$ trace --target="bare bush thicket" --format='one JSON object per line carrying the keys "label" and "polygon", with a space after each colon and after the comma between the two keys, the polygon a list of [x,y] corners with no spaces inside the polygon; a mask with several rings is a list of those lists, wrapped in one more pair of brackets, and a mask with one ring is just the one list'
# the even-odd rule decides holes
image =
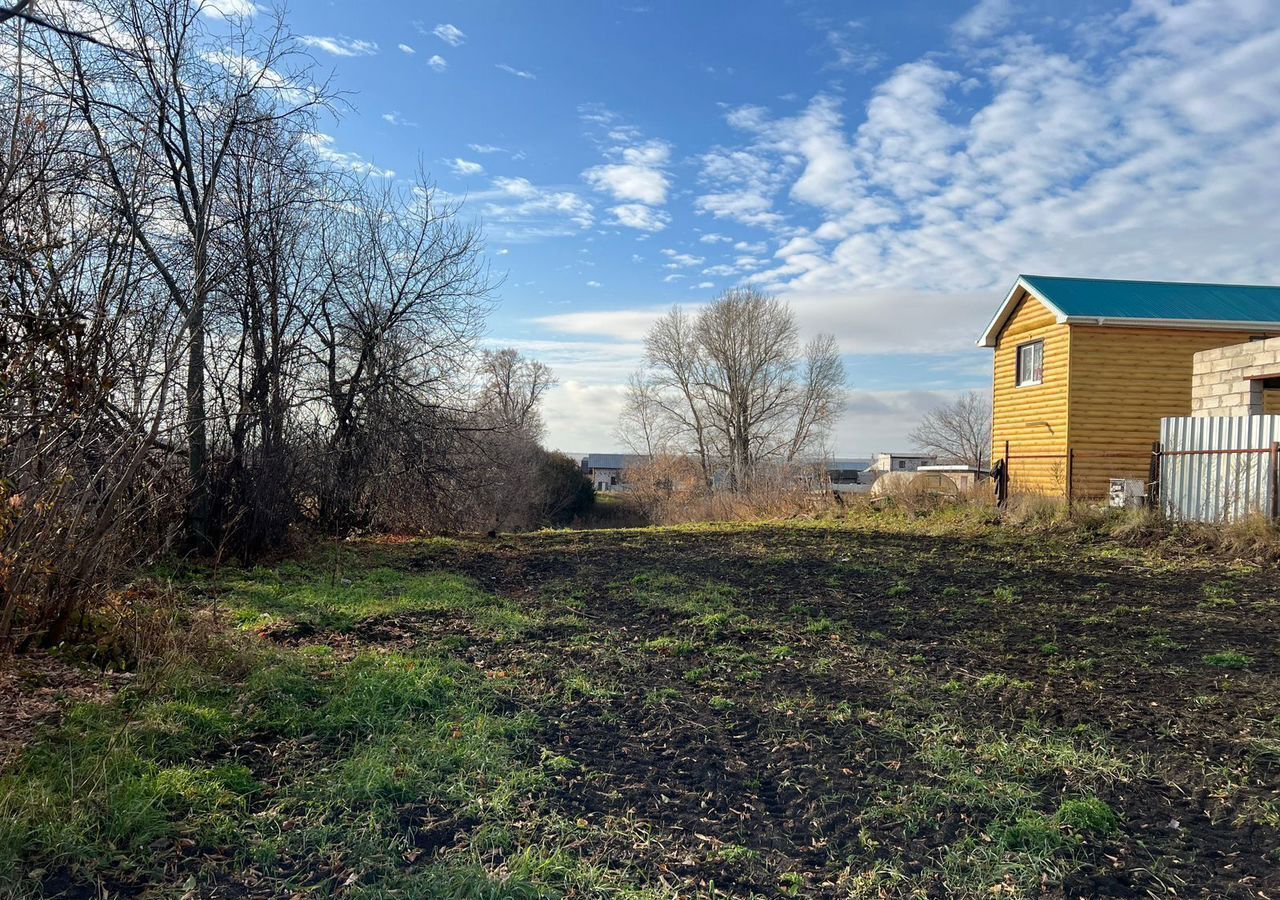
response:
{"label": "bare bush thicket", "polygon": [[718,521],[744,521],[810,515],[838,510],[843,501],[826,489],[824,473],[807,464],[775,464],[759,468],[754,474],[749,485],[736,490],[706,490],[700,465],[694,456],[681,453],[661,453],[627,469],[625,476],[627,488],[622,501],[630,506],[649,524],[675,524]]}
{"label": "bare bush thicket", "polygon": [[[60,641],[123,568],[169,548],[250,558],[280,543],[299,522],[313,521],[332,534],[359,528],[493,527],[491,473],[506,470],[512,440],[531,453],[537,446],[536,407],[551,378],[546,368],[504,351],[508,377],[502,383],[476,346],[495,286],[483,262],[481,234],[423,178],[408,188],[357,175],[325,153],[319,127],[335,100],[279,17],[209,19],[198,0],[105,0],[101,4],[42,4],[39,22],[15,15],[0,27],[0,261],[4,278],[0,327],[0,643],[12,646]],[[554,518],[569,491],[544,453],[530,467],[546,490],[531,499],[522,523]]]}

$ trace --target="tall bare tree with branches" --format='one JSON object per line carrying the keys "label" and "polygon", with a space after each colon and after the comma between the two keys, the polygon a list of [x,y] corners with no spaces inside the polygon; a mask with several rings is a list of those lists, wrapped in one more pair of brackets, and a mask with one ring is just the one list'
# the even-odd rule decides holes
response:
{"label": "tall bare tree with branches", "polygon": [[186,341],[185,424],[189,482],[187,532],[192,545],[205,550],[211,547],[210,461],[206,401],[208,307],[212,294],[227,274],[225,261],[211,251],[229,222],[223,202],[237,149],[248,133],[285,120],[296,120],[327,102],[327,91],[312,84],[302,54],[280,19],[264,31],[243,20],[230,20],[227,34],[211,39],[198,0],[109,0],[97,11],[109,24],[113,42],[89,45],[67,38],[52,56],[49,70],[96,145],[100,177],[182,318]]}
{"label": "tall bare tree with branches", "polygon": [[709,487],[715,471],[722,468],[732,488],[746,488],[758,467],[767,463],[789,463],[817,448],[840,413],[844,374],[834,337],[820,334],[801,347],[794,315],[783,301],[746,287],[725,292],[695,315],[675,307],[652,327],[646,338],[646,369],[633,380],[620,426],[638,443],[652,439],[637,431],[664,435],[697,457]]}
{"label": "tall bare tree with branches", "polygon": [[953,400],[925,413],[920,423],[908,436],[915,446],[936,453],[946,461],[984,469],[991,459],[992,431],[992,411],[989,398],[981,392],[971,391],[960,395]]}

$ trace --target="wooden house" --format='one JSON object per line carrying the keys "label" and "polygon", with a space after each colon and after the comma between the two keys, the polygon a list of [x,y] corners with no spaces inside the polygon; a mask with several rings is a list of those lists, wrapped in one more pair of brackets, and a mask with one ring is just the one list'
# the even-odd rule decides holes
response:
{"label": "wooden house", "polygon": [[[1191,414],[1193,356],[1199,351],[1280,335],[1280,286],[1264,286],[1134,281],[1021,275],[1009,291],[978,343],[994,350],[993,405],[993,460],[1004,459],[1008,447],[1011,490],[1081,498],[1104,496],[1111,477],[1146,477],[1161,417]],[[1267,397],[1266,412],[1280,412],[1280,397]]]}

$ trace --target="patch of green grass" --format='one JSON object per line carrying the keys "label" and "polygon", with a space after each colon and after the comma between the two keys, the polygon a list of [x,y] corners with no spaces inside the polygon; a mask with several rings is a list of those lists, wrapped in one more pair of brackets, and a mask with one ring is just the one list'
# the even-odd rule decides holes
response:
{"label": "patch of green grass", "polygon": [[836,630],[836,625],[831,619],[824,617],[812,621],[807,624],[805,630],[810,633],[815,634],[825,634],[830,633]]}
{"label": "patch of green grass", "polygon": [[1053,852],[1064,845],[1063,835],[1052,819],[1033,811],[1024,811],[1011,818],[998,821],[991,826],[990,832],[997,845],[1006,850],[1041,854]]}
{"label": "patch of green grass", "polygon": [[724,862],[735,863],[753,862],[761,859],[761,854],[757,851],[742,845],[730,843],[725,843],[711,852],[710,857],[715,860]]}
{"label": "patch of green grass", "polygon": [[1016,602],[1020,599],[1013,589],[1006,585],[999,585],[991,590],[991,599],[995,602],[1003,604],[1011,604]]}
{"label": "patch of green grass", "polygon": [[[393,872],[401,862],[390,836],[400,830],[398,809],[406,802],[433,803],[462,814],[502,815],[533,790],[542,776],[516,760],[527,720],[493,714],[486,684],[471,666],[427,656],[363,653],[344,663],[325,650],[258,651],[230,669],[192,664],[166,674],[159,687],[124,691],[112,704],[77,706],[50,738],[35,745],[0,777],[0,878],[32,867],[64,866],[71,875],[117,872],[135,877],[158,873],[165,864],[165,849],[182,839],[228,860],[253,860],[269,873],[277,860],[308,858],[316,852],[369,853],[367,866]],[[237,746],[264,744],[303,756],[262,762],[273,776],[268,788],[235,755]],[[278,822],[301,813],[304,826],[282,831]]]}
{"label": "patch of green grass", "polygon": [[691,641],[670,636],[661,636],[644,642],[643,646],[645,650],[662,655],[675,657],[686,656],[694,652],[696,648],[695,644]]}
{"label": "patch of green grass", "polygon": [[1028,681],[1009,677],[1001,673],[987,673],[975,681],[975,687],[981,691],[989,693],[996,693],[1007,689],[1028,690],[1032,688],[1032,683]]}
{"label": "patch of green grass", "polygon": [[790,897],[799,896],[801,891],[805,886],[805,878],[801,874],[789,872],[779,876],[779,890],[782,895]]}
{"label": "patch of green grass", "polygon": [[478,589],[469,578],[446,572],[415,574],[384,567],[364,568],[350,567],[338,576],[301,563],[290,562],[273,569],[260,568],[223,574],[217,583],[222,601],[232,608],[238,621],[247,627],[260,627],[281,620],[325,630],[349,631],[362,620],[411,612],[435,612],[455,614],[483,628],[510,635],[532,626],[533,620],[510,603]]}
{"label": "patch of green grass", "polygon": [[1241,670],[1247,668],[1252,662],[1252,658],[1245,654],[1232,650],[1227,650],[1205,654],[1201,659],[1210,666],[1233,670]]}
{"label": "patch of green grass", "polygon": [[690,684],[696,684],[701,682],[710,676],[712,670],[708,667],[696,667],[688,670],[683,674],[683,679]]}
{"label": "patch of green grass", "polygon": [[1153,650],[1175,650],[1182,649],[1184,645],[1173,639],[1166,631],[1155,631],[1143,640],[1144,645]]}
{"label": "patch of green grass", "polygon": [[1119,825],[1119,818],[1109,805],[1095,797],[1065,799],[1060,805],[1054,817],[1056,823],[1066,827],[1077,833],[1104,836],[1114,833]]}
{"label": "patch of green grass", "polygon": [[644,696],[644,705],[652,707],[663,705],[673,700],[678,700],[681,696],[680,690],[670,687],[662,687],[647,691]]}
{"label": "patch of green grass", "polygon": [[593,676],[585,672],[578,671],[566,674],[561,681],[562,689],[566,698],[570,700],[582,698],[603,699],[614,696],[618,693],[617,689],[611,685],[603,683]]}

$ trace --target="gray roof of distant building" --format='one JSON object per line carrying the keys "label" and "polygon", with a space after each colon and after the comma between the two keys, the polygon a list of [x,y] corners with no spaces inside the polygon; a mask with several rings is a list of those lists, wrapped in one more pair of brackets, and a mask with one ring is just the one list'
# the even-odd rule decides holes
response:
{"label": "gray roof of distant building", "polygon": [[586,456],[588,469],[624,469],[648,461],[648,457],[642,454],[608,453],[588,453]]}

